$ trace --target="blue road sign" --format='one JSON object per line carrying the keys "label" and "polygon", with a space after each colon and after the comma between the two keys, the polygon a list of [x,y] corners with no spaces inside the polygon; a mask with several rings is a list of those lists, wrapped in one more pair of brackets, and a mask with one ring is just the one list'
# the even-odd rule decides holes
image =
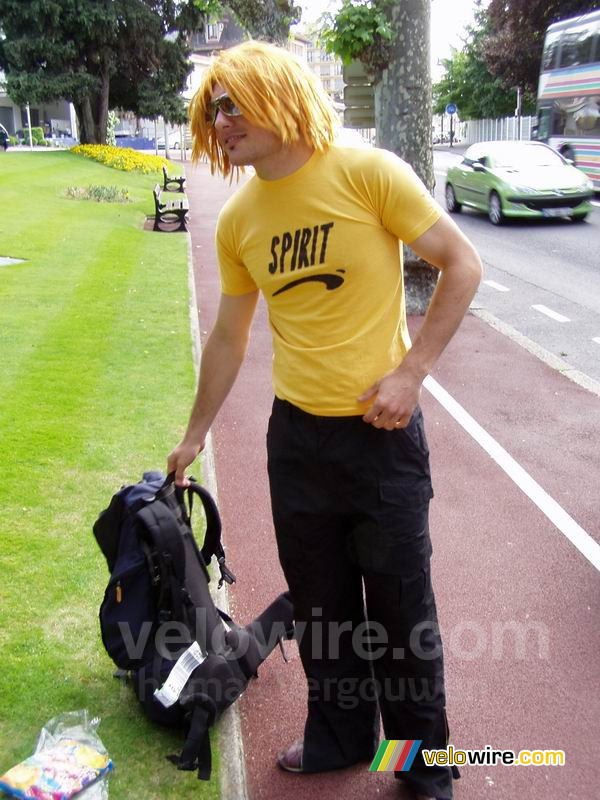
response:
{"label": "blue road sign", "polygon": [[446,113],[447,113],[451,115],[456,113],[457,112],[457,108],[456,104],[452,103],[450,103],[446,105]]}

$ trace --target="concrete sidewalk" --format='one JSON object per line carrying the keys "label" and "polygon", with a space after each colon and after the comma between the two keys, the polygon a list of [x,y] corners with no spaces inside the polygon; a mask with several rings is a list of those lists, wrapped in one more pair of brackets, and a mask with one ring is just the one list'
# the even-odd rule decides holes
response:
{"label": "concrete sidewalk", "polygon": [[[466,766],[454,789],[457,800],[500,800],[596,797],[600,776],[595,743],[600,733],[600,704],[597,689],[600,635],[592,612],[598,597],[597,571],[515,481],[426,390],[422,400],[432,455],[435,498],[432,505],[433,570],[446,653],[448,704],[452,745],[465,749],[563,749],[566,753],[566,767]],[[468,317],[436,368],[434,377],[573,519],[598,541],[597,486],[600,462],[597,445],[598,397],[573,383],[473,315]],[[285,586],[277,557],[270,513],[266,469],[265,432],[272,399],[270,332],[261,299],[245,365],[213,428],[214,460],[228,561],[239,580],[228,595],[233,616],[242,623],[256,616]],[[338,772],[306,776],[285,775],[274,766],[277,751],[302,735],[306,703],[304,679],[295,644],[290,644],[290,662],[286,665],[275,650],[236,707],[240,714],[246,788],[226,800],[269,800],[282,797],[327,800],[340,797],[409,800],[411,794],[388,774],[369,773],[365,765]],[[204,340],[215,319],[220,289],[213,242],[217,212],[236,185],[211,176],[207,166],[186,164],[191,213],[191,242],[201,335]]]}

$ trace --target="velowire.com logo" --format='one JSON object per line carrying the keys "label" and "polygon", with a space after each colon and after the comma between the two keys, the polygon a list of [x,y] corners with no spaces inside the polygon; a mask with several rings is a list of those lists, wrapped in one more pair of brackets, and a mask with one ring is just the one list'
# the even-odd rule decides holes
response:
{"label": "velowire.com logo", "polygon": [[368,771],[388,772],[395,771],[409,771],[412,764],[422,742],[422,740],[383,740]]}

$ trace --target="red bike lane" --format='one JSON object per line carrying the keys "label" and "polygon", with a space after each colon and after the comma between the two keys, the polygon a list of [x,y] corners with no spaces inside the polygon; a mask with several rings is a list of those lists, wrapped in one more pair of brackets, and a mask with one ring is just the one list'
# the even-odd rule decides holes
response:
{"label": "red bike lane", "polygon": [[[530,798],[534,800],[596,797],[600,773],[596,756],[600,722],[598,679],[599,636],[597,623],[598,571],[516,483],[520,475],[507,473],[426,389],[422,401],[430,447],[435,495],[432,505],[433,573],[444,644],[451,741],[456,749],[564,750],[566,766],[466,766],[454,792],[459,800]],[[597,445],[600,398],[576,385],[475,316],[469,315],[442,357],[432,376],[590,536],[600,541],[597,498],[600,455]],[[239,580],[228,594],[233,617],[245,624],[286,587],[277,557],[271,519],[266,470],[265,433],[272,399],[270,334],[263,300],[259,302],[248,354],[238,380],[213,427],[214,460],[228,561]],[[387,773],[369,773],[366,765],[328,774],[297,776],[282,773],[274,764],[277,751],[302,735],[306,704],[304,682],[296,647],[292,642],[287,665],[275,650],[239,702],[248,799],[349,797],[409,799],[410,793]],[[191,244],[201,335],[204,341],[217,312],[219,284],[214,248],[214,229],[219,209],[234,188],[201,165],[187,168],[187,189],[191,210]],[[413,331],[422,321],[415,317],[410,322]]]}

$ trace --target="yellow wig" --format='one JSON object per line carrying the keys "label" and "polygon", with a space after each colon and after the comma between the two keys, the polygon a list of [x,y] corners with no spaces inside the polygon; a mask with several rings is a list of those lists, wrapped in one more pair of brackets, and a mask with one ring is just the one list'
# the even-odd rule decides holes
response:
{"label": "yellow wig", "polygon": [[217,170],[225,177],[231,172],[231,164],[227,155],[218,144],[213,126],[205,119],[215,84],[222,86],[250,123],[275,133],[285,146],[302,140],[316,150],[324,152],[332,142],[338,122],[335,110],[316,76],[288,51],[280,47],[256,41],[248,41],[219,53],[204,74],[199,88],[191,101],[189,111],[193,141],[192,160],[196,161],[204,155],[208,155],[213,175]]}

